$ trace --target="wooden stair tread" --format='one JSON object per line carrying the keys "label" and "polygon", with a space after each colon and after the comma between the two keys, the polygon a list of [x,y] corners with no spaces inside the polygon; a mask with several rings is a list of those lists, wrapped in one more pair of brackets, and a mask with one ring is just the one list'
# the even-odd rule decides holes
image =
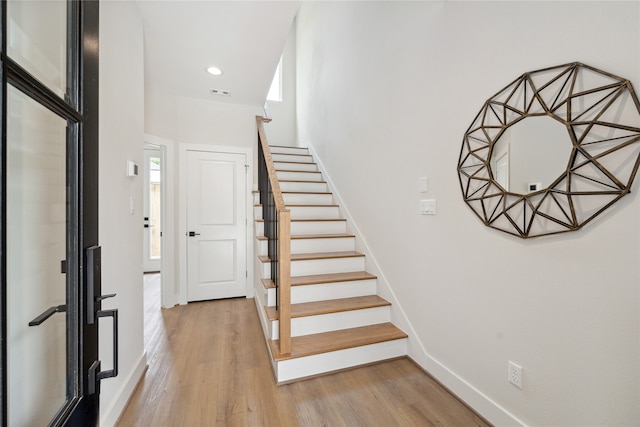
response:
{"label": "wooden stair tread", "polygon": [[[304,162],[285,160],[274,160],[274,164],[277,163],[296,164],[300,164],[309,165],[313,164],[314,165],[318,165],[314,162]],[[279,154],[277,153],[272,153],[275,154]]]}
{"label": "wooden stair tread", "polygon": [[[341,251],[339,252],[321,252],[311,253],[291,254],[291,261],[320,260],[325,259],[348,258],[360,257],[364,257],[364,254],[358,252],[352,251]],[[259,258],[261,262],[270,262],[270,258],[262,254]]]}
{"label": "wooden stair tread", "polygon": [[284,182],[303,183],[313,183],[326,184],[326,181],[318,181],[300,180],[279,180],[280,183]]}
{"label": "wooden stair tread", "polygon": [[[306,153],[287,153],[275,152],[270,154],[274,155],[291,156],[295,156],[314,157],[310,154]],[[274,163],[278,161],[279,160],[273,160]]]}
{"label": "wooden stair tread", "polygon": [[308,260],[327,259],[340,258],[363,257],[364,254],[354,251],[340,251],[338,252],[321,252],[311,253],[291,254],[291,261]]}
{"label": "wooden stair tread", "polygon": [[[301,170],[281,169],[276,169],[276,172],[285,172],[304,173],[322,173],[318,171],[305,170]],[[312,164],[310,163],[297,163],[300,164]],[[288,163],[293,163],[291,162],[290,162]]]}
{"label": "wooden stair tread", "polygon": [[314,218],[312,219],[293,219],[290,221],[295,222],[305,222],[324,221],[346,221],[346,219],[340,218]]}
{"label": "wooden stair tread", "polygon": [[339,205],[335,204],[286,204],[286,207],[339,207]]}
{"label": "wooden stair tread", "polygon": [[[342,218],[324,218],[326,219],[320,218],[316,218],[314,219],[291,219],[291,222],[300,222],[327,221],[346,221],[346,219]],[[264,222],[264,218],[259,218],[254,220],[257,222]]]}
{"label": "wooden stair tread", "polygon": [[[376,295],[363,296],[311,302],[295,304],[291,304],[291,317],[295,318],[334,313],[380,307],[392,305],[389,302]],[[274,306],[265,308],[268,318],[271,321],[280,319],[278,312]]]}
{"label": "wooden stair tread", "polygon": [[269,144],[269,147],[272,148],[282,148],[293,149],[308,150],[308,147],[290,146],[286,146]]}
{"label": "wooden stair tread", "polygon": [[275,361],[279,361],[325,353],[389,341],[406,338],[408,335],[390,323],[378,324],[323,333],[292,337],[291,353],[282,355],[279,351],[279,340],[269,340],[269,344]]}
{"label": "wooden stair tread", "polygon": [[[287,204],[284,206],[289,207],[339,207],[339,205],[337,204]],[[254,203],[253,207],[262,207],[262,203]]]}
{"label": "wooden stair tread", "polygon": [[314,284],[319,284],[353,281],[376,279],[377,277],[365,271],[357,271],[354,272],[322,274],[291,277],[291,285],[296,286]]}
{"label": "wooden stair tread", "polygon": [[314,234],[312,235],[291,235],[291,239],[296,239],[300,240],[309,239],[319,239],[342,238],[355,238],[355,235],[351,234]]}
{"label": "wooden stair tread", "polygon": [[[356,271],[358,272],[336,273],[301,276],[295,276],[291,277],[291,286],[300,286],[321,284],[345,282],[367,280],[376,279],[377,277],[365,271]],[[271,279],[262,279],[262,282],[266,288],[276,288]]]}
{"label": "wooden stair tread", "polygon": [[[355,235],[351,234],[315,234],[313,235],[291,235],[291,240],[299,240],[320,239],[346,238],[355,238]],[[266,236],[256,236],[257,240],[261,240],[263,241],[268,240]]]}
{"label": "wooden stair tread", "polygon": [[283,191],[282,194],[305,194],[310,195],[308,194],[315,195],[321,194],[326,195],[330,195],[333,193],[329,192],[318,192],[300,191]]}

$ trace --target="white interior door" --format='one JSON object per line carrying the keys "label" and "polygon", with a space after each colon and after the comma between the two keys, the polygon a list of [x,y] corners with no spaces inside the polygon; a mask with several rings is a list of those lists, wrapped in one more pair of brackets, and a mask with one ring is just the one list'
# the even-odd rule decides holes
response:
{"label": "white interior door", "polygon": [[246,154],[194,151],[187,151],[187,301],[195,301],[234,297],[246,295],[247,268],[246,243]]}
{"label": "white interior door", "polygon": [[143,267],[145,272],[157,272],[161,270],[161,195],[162,175],[161,173],[162,167],[161,163],[162,157],[160,149],[151,149],[145,148],[144,153],[144,165],[143,169],[144,177],[144,203],[143,203],[144,215]]}

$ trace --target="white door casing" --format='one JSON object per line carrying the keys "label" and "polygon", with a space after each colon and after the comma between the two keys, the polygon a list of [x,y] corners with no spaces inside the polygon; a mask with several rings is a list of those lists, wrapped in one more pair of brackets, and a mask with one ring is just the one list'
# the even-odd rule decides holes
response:
{"label": "white door casing", "polygon": [[247,199],[246,194],[247,166],[247,155],[243,153],[234,153],[187,150],[186,155],[186,211],[187,301],[195,301],[243,296],[247,295]]}

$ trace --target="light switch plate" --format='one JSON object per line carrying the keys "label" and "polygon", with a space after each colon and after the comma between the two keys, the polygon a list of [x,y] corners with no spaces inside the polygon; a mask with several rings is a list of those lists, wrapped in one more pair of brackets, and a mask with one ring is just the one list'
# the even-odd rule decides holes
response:
{"label": "light switch plate", "polygon": [[420,193],[426,193],[428,190],[428,181],[427,177],[423,177],[419,178],[419,189]]}
{"label": "light switch plate", "polygon": [[426,200],[421,200],[420,203],[420,214],[423,215],[435,215],[436,213],[436,200],[434,199],[428,199]]}

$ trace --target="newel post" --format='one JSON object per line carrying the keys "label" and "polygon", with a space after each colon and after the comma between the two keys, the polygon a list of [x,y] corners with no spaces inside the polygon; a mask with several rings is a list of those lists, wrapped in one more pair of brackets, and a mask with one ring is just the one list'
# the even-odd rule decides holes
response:
{"label": "newel post", "polygon": [[291,275],[290,244],[290,221],[291,215],[288,209],[279,212],[278,228],[279,236],[279,253],[278,257],[279,261],[279,290],[278,294],[279,300],[279,332],[280,354],[291,354],[291,290],[290,279]]}

